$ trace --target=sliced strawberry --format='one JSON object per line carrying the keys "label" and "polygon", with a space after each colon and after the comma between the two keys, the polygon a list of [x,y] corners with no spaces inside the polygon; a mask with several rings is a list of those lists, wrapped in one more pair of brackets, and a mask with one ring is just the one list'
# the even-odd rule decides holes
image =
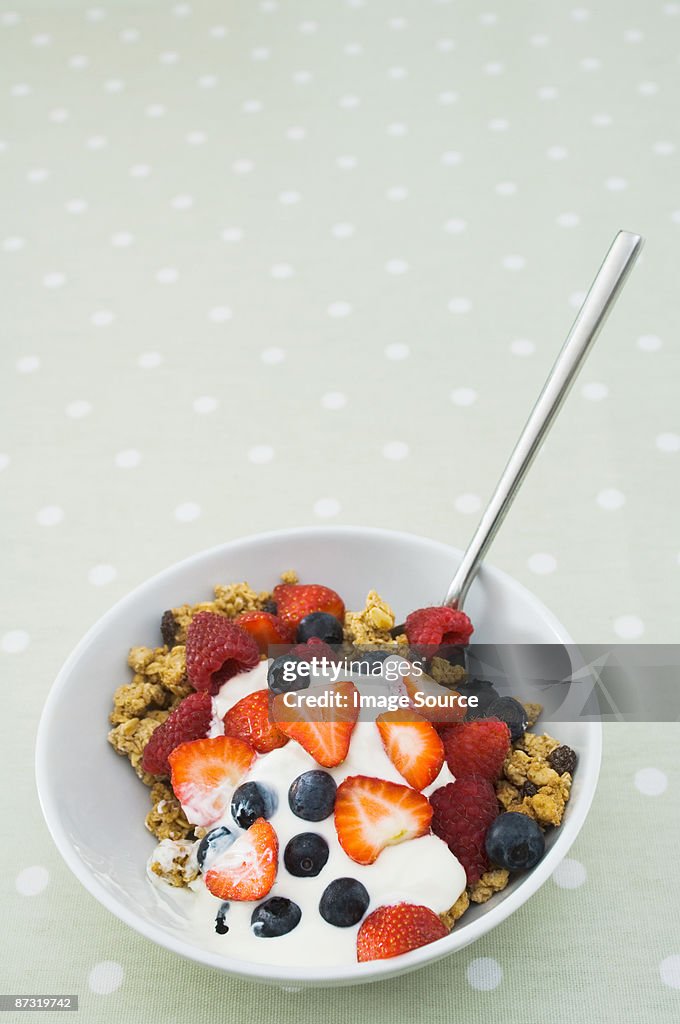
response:
{"label": "sliced strawberry", "polygon": [[270,693],[269,689],[262,689],[247,695],[236,703],[225,715],[223,719],[225,735],[242,739],[259,753],[265,753],[285,745],[289,740],[271,720],[269,708]]}
{"label": "sliced strawberry", "polygon": [[405,709],[382,714],[376,718],[376,722],[386,753],[396,768],[410,786],[419,791],[430,785],[437,778],[444,761],[444,745],[434,726],[415,712]]}
{"label": "sliced strawberry", "polygon": [[206,827],[216,821],[227,808],[233,789],[247,772],[256,756],[255,751],[243,740],[225,736],[219,736],[212,738],[200,739],[180,744],[168,756],[171,773],[171,786],[191,823]]}
{"label": "sliced strawberry", "polygon": [[[419,675],[409,673],[403,677],[403,684],[412,706],[416,709],[418,714],[431,723],[437,728],[441,728],[462,721],[465,716],[467,708],[456,702],[457,692],[441,685],[425,674]],[[442,704],[442,698],[447,698],[446,702]],[[432,697],[429,705],[425,702]]]}
{"label": "sliced strawberry", "polygon": [[303,701],[308,695],[316,699],[328,693],[328,706],[311,705],[304,703],[290,707],[286,704],[286,697],[290,702],[291,694],[282,693],[276,695],[272,703],[271,716],[279,730],[299,743],[317,763],[325,767],[334,767],[341,763],[347,755],[353,730],[357,721],[359,710],[356,687],[348,680],[332,684],[316,685],[313,689],[295,692],[294,696]]}
{"label": "sliced strawberry", "polygon": [[272,825],[263,818],[257,818],[249,829],[228,846],[211,861],[211,866],[204,877],[205,885],[213,895],[223,900],[249,901],[261,899],[270,891],[276,878],[278,862],[278,838]]}
{"label": "sliced strawberry", "polygon": [[346,778],[338,788],[335,807],[335,826],[340,844],[350,858],[361,864],[372,864],[385,847],[429,833],[432,810],[428,800],[421,794],[409,787],[372,777],[359,775]]}
{"label": "sliced strawberry", "polygon": [[234,622],[252,636],[258,645],[260,653],[268,653],[269,647],[291,643],[295,638],[295,629],[276,615],[263,611],[254,610],[245,612],[236,618]]}
{"label": "sliced strawberry", "polygon": [[280,584],[273,590],[273,598],[277,605],[277,616],[295,628],[303,618],[313,612],[325,612],[336,617],[340,622],[344,622],[345,608],[344,602],[334,590],[318,584]]}
{"label": "sliced strawberry", "polygon": [[448,934],[448,930],[437,915],[427,907],[404,903],[394,905],[378,907],[362,923],[357,936],[357,961],[362,962],[395,957],[444,937]]}

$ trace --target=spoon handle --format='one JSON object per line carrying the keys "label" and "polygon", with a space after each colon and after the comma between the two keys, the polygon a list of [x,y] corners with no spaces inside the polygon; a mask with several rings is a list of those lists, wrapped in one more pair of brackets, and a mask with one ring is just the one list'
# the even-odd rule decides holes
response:
{"label": "spoon handle", "polygon": [[558,413],[588,353],[616,300],[643,245],[642,236],[619,230],[595,278],[519,438],[444,598],[443,604],[460,608],[483,559],[514,499],[530,466]]}

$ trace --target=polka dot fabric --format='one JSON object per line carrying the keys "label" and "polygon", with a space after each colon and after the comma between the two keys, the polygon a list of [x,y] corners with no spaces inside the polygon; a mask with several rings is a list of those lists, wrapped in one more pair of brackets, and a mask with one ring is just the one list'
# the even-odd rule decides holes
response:
{"label": "polka dot fabric", "polygon": [[608,726],[602,779],[590,818],[568,858],[531,902],[482,941],[425,970],[369,989],[299,995],[242,983],[174,958],[122,926],[82,890],[60,860],[42,823],[33,785],[32,751],[37,720],[51,679],[84,630],[117,599],[152,573],[204,547],[255,531],[315,523],[359,523],[405,529],[464,546],[615,229],[623,226],[648,236],[644,255],[494,546],[492,560],[538,593],[579,641],[675,642],[680,591],[678,349],[674,299],[680,255],[678,2],[480,5],[470,0],[340,0],[328,5],[278,0],[18,3],[0,0],[0,272],[4,281],[0,466],[5,546],[0,637],[6,812],[13,838],[0,846],[3,914],[13,925],[1,947],[6,991],[78,992],[83,1021],[204,1021],[257,1019],[296,1024],[334,1015],[381,1024],[403,1019],[480,1022],[674,1020],[680,1012],[678,902],[668,870],[679,848],[677,726]]}

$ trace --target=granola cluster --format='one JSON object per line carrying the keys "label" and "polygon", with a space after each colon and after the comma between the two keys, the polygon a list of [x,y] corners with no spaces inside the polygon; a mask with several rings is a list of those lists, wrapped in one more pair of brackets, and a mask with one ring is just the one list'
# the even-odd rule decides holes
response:
{"label": "granola cluster", "polygon": [[372,590],[367,595],[365,606],[360,612],[347,611],[345,615],[344,632],[346,640],[359,646],[364,645],[407,643],[406,636],[393,637],[391,631],[395,624],[395,616],[391,607],[381,598],[377,592]]}
{"label": "granola cluster", "polygon": [[152,809],[147,815],[145,821],[146,828],[159,840],[183,840],[190,836],[195,836],[194,826],[189,823],[182,809],[169,784],[161,781],[153,784],[150,794]]}
{"label": "granola cluster", "polygon": [[149,870],[171,886],[179,888],[187,886],[198,877],[199,872],[195,854],[196,843],[183,840],[175,840],[171,838],[163,838],[153,854],[149,862]]}

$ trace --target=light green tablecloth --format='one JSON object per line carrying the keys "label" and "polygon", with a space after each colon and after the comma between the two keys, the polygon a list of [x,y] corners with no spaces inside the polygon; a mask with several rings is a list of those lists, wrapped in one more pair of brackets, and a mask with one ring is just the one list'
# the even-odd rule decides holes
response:
{"label": "light green tablecloth", "polygon": [[493,561],[535,590],[579,641],[676,641],[680,570],[677,299],[680,217],[678,108],[680,3],[606,1],[583,8],[555,2],[496,3],[365,0],[161,3],[18,0],[14,12],[3,1],[0,25],[3,329],[0,482],[3,494],[2,647],[3,724],[2,987],[5,992],[79,993],[82,1020],[195,1024],[211,1021],[426,1020],[436,1022],[669,1022],[680,1018],[678,726],[608,727],[602,780],[588,824],[556,878],[503,926],[460,954],[403,980],[347,991],[289,994],[234,981],[166,954],[117,922],[80,888],[58,857],[40,817],[32,776],[33,740],[42,701],[64,656],[100,612],[151,573],[201,548],[260,529],[324,521],[403,528],[463,546],[605,248],[619,226],[648,236],[644,256],[493,550]]}

